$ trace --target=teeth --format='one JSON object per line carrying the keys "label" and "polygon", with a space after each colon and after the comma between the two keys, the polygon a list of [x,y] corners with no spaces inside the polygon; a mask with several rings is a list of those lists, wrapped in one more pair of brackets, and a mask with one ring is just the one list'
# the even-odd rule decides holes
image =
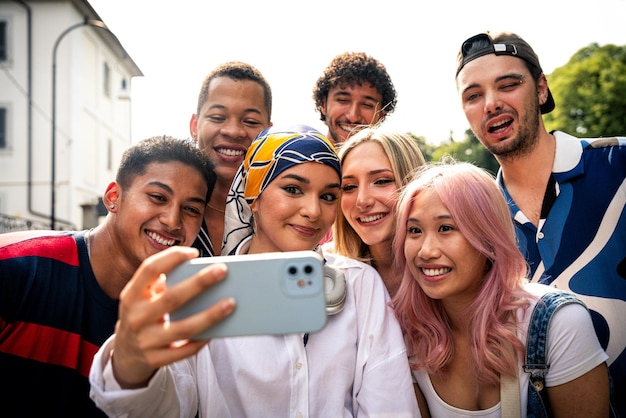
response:
{"label": "teeth", "polygon": [[507,120],[502,121],[493,125],[492,124],[492,128],[498,128],[510,122],[511,121],[507,119]]}
{"label": "teeth", "polygon": [[147,232],[147,233],[149,237],[150,237],[158,243],[162,245],[168,246],[172,246],[175,244],[176,240],[172,239],[168,240],[163,238],[155,233],[150,231]]}
{"label": "teeth", "polygon": [[367,223],[375,221],[381,219],[385,216],[387,216],[384,214],[376,214],[378,215],[374,215],[365,217],[359,217],[358,220],[363,223]]}
{"label": "teeth", "polygon": [[430,268],[422,268],[422,271],[424,275],[429,276],[436,276],[444,274],[450,271],[452,269],[448,268],[440,268],[436,269]]}
{"label": "teeth", "polygon": [[344,131],[348,133],[355,133],[361,130],[362,130],[362,125],[349,125],[339,124],[339,127]]}
{"label": "teeth", "polygon": [[223,154],[229,156],[242,156],[244,155],[244,151],[240,150],[236,150],[219,148],[217,151],[218,153]]}

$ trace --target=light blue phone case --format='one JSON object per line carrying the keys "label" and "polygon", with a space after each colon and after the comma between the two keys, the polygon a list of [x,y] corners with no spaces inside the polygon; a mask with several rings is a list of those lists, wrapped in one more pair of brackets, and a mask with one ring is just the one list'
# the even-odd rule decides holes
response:
{"label": "light blue phone case", "polygon": [[196,258],[183,263],[168,273],[166,281],[168,287],[174,286],[209,264],[218,262],[225,263],[228,268],[227,277],[170,314],[170,320],[174,321],[187,317],[207,308],[225,297],[233,297],[237,303],[235,311],[221,322],[211,327],[193,338],[202,339],[235,336],[283,334],[314,332],[320,330],[325,325],[327,317],[325,305],[323,263],[322,257],[314,251],[295,251],[229,256]]}

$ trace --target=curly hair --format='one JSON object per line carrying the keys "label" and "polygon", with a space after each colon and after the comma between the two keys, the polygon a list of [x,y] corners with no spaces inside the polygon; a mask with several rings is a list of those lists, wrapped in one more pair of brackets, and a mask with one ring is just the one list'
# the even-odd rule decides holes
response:
{"label": "curly hair", "polygon": [[257,83],[264,89],[264,103],[268,113],[268,124],[271,120],[272,106],[272,93],[270,85],[261,72],[253,66],[244,62],[236,61],[231,61],[219,65],[210,72],[204,79],[199,93],[197,107],[197,115],[199,115],[202,107],[208,99],[209,91],[209,87],[212,80],[219,77],[227,77],[237,81],[252,81]]}
{"label": "curly hair", "polygon": [[390,77],[384,65],[374,58],[362,52],[346,52],[335,57],[326,68],[323,73],[318,79],[313,89],[313,98],[315,102],[316,109],[320,114],[320,120],[324,122],[326,118],[321,110],[328,96],[330,89],[342,85],[361,85],[365,82],[370,83],[382,96],[382,107],[387,115],[393,112],[397,103],[397,93]]}

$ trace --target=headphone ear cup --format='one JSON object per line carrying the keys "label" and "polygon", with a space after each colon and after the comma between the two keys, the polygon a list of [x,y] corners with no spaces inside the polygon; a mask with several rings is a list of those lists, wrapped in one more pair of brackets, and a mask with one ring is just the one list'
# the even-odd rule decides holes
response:
{"label": "headphone ear cup", "polygon": [[346,291],[345,276],[342,271],[326,265],[324,265],[324,279],[325,287],[326,309],[328,315],[332,315],[340,312],[343,308],[346,297]]}

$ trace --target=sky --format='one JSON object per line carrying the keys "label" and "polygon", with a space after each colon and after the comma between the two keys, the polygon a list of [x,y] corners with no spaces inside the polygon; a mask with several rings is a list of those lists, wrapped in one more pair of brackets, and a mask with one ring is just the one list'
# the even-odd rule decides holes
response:
{"label": "sky", "polygon": [[469,126],[461,110],[454,79],[457,51],[464,40],[480,32],[501,30],[514,32],[523,37],[534,49],[546,74],[567,63],[575,52],[592,43],[626,45],[626,33],[623,20],[626,15],[626,0],[561,1],[533,0],[510,2],[475,0],[408,1],[404,0],[220,0],[179,0],[172,2],[148,0],[88,0],[92,6],[117,37],[145,76],[132,79],[131,132],[133,143],[151,136],[165,134],[183,138],[189,138],[189,119],[196,109],[197,97],[203,78],[217,65],[230,60],[246,61],[258,68],[271,85],[274,99],[272,117],[274,125],[306,124],[327,133],[315,110],[312,94],[314,84],[333,57],[347,51],[364,52],[379,60],[387,69],[398,93],[397,109],[387,117],[383,127],[425,137],[429,144],[438,144],[451,137],[460,141]]}

